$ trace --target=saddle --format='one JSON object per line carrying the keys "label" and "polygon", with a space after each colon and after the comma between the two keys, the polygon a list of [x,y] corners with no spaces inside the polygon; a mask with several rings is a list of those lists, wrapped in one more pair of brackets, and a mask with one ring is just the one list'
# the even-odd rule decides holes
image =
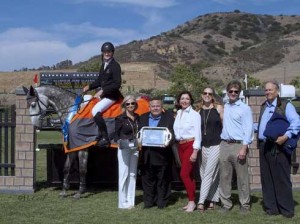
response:
{"label": "saddle", "polygon": [[[99,98],[93,98],[89,100],[87,104],[82,107],[73,117],[70,122],[69,129],[69,137],[68,142],[64,142],[64,149],[65,153],[68,153],[76,151],[83,150],[91,146],[97,145],[98,140],[97,139],[99,135],[98,131],[98,127],[94,121],[93,116],[91,112],[93,107],[99,102]],[[116,102],[106,110],[102,114],[107,126],[108,135],[112,140],[114,135],[115,127],[115,118],[122,114],[122,110],[121,106],[122,102],[122,98]],[[139,115],[145,113],[149,111],[149,104],[147,100],[143,99],[136,100],[138,104],[138,108],[136,111]],[[112,143],[110,146],[112,148],[117,148],[117,144]]]}

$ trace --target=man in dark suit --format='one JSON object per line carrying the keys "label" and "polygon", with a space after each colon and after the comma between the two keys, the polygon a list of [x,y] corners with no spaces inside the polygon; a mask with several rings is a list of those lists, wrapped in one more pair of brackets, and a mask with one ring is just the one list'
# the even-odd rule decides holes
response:
{"label": "man in dark suit", "polygon": [[169,144],[166,148],[154,147],[142,147],[142,159],[143,167],[142,182],[144,194],[143,195],[144,204],[144,208],[150,208],[156,205],[161,209],[167,206],[171,193],[172,162],[173,158],[171,146],[173,142],[174,136],[173,126],[174,120],[173,114],[168,112],[164,112],[162,108],[162,101],[159,99],[151,99],[150,102],[150,112],[141,115],[140,120],[140,128],[147,126],[152,127],[167,127],[172,134],[172,139]]}

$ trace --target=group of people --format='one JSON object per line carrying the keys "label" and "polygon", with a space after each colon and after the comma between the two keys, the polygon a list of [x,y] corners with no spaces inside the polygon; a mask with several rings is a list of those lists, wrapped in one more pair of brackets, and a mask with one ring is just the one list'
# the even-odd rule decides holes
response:
{"label": "group of people", "polygon": [[[192,94],[188,91],[181,92],[176,99],[179,109],[174,117],[173,113],[163,110],[162,100],[157,98],[150,99],[149,104],[150,111],[140,116],[134,112],[138,105],[135,97],[131,95],[124,96],[122,106],[125,112],[116,118],[115,127],[115,139],[119,144],[118,151],[119,173],[119,200],[118,207],[124,209],[132,209],[135,205],[135,192],[138,161],[140,156],[142,168],[142,178],[144,209],[156,206],[161,209],[167,207],[171,193],[173,151],[172,147],[176,145],[181,164],[180,177],[187,192],[188,202],[182,209],[187,212],[211,210],[216,208],[216,203],[220,202],[219,212],[228,213],[234,207],[231,198],[233,173],[236,173],[237,186],[241,213],[246,214],[250,212],[250,190],[248,166],[249,145],[252,143],[254,135],[253,122],[253,115],[250,107],[239,99],[242,88],[240,81],[234,80],[229,82],[226,88],[228,99],[227,103],[219,102],[214,89],[210,87],[204,88],[198,110],[193,107],[194,100]],[[258,148],[260,152],[260,167],[264,209],[267,215],[282,215],[289,218],[294,217],[294,205],[290,175],[291,155],[285,146],[288,141],[298,135],[300,128],[299,116],[291,102],[282,101],[279,97],[279,85],[272,80],[265,83],[265,92],[266,100],[262,105],[259,120],[257,135]],[[102,99],[93,110],[95,121],[99,126],[101,144],[106,144],[108,140],[107,133],[101,114],[106,109],[114,102],[120,98],[121,76],[120,66],[113,58],[114,48],[112,44],[108,42],[102,45],[103,61],[98,79],[88,86],[84,87],[84,91],[100,87],[100,91],[96,95]],[[172,139],[169,145],[164,148],[152,146],[139,146],[136,140],[136,134],[143,127],[167,127],[172,134]],[[265,133],[275,128],[270,125],[273,115],[278,113],[285,118],[289,126],[280,134],[272,139]],[[201,182],[199,199],[196,204],[196,184],[194,170],[197,162],[199,162]]]}

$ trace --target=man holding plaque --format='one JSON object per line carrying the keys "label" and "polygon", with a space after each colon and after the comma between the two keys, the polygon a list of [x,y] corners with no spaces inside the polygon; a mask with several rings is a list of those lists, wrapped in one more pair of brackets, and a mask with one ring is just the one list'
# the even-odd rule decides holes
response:
{"label": "man holding plaque", "polygon": [[171,193],[171,186],[172,166],[171,166],[173,158],[171,146],[173,142],[174,136],[173,126],[174,120],[172,113],[164,112],[162,106],[162,100],[155,98],[150,100],[149,106],[151,111],[140,116],[140,128],[145,127],[167,127],[172,134],[172,139],[169,145],[163,148],[154,146],[142,146],[142,162],[143,166],[142,179],[143,192],[144,208],[150,208],[156,205],[158,208],[162,209],[167,206]]}

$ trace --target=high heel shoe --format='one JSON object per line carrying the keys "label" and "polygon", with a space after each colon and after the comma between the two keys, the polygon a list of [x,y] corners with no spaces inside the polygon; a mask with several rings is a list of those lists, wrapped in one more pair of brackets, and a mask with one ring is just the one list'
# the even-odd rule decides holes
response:
{"label": "high heel shoe", "polygon": [[193,202],[191,203],[190,201],[189,203],[186,210],[184,211],[187,212],[193,212],[195,210],[196,206],[197,205]]}
{"label": "high heel shoe", "polygon": [[205,209],[204,204],[198,204],[197,209],[200,213],[201,211],[201,213],[205,211]]}
{"label": "high heel shoe", "polygon": [[214,210],[215,208],[215,202],[210,202],[209,206],[208,206],[207,210]]}

